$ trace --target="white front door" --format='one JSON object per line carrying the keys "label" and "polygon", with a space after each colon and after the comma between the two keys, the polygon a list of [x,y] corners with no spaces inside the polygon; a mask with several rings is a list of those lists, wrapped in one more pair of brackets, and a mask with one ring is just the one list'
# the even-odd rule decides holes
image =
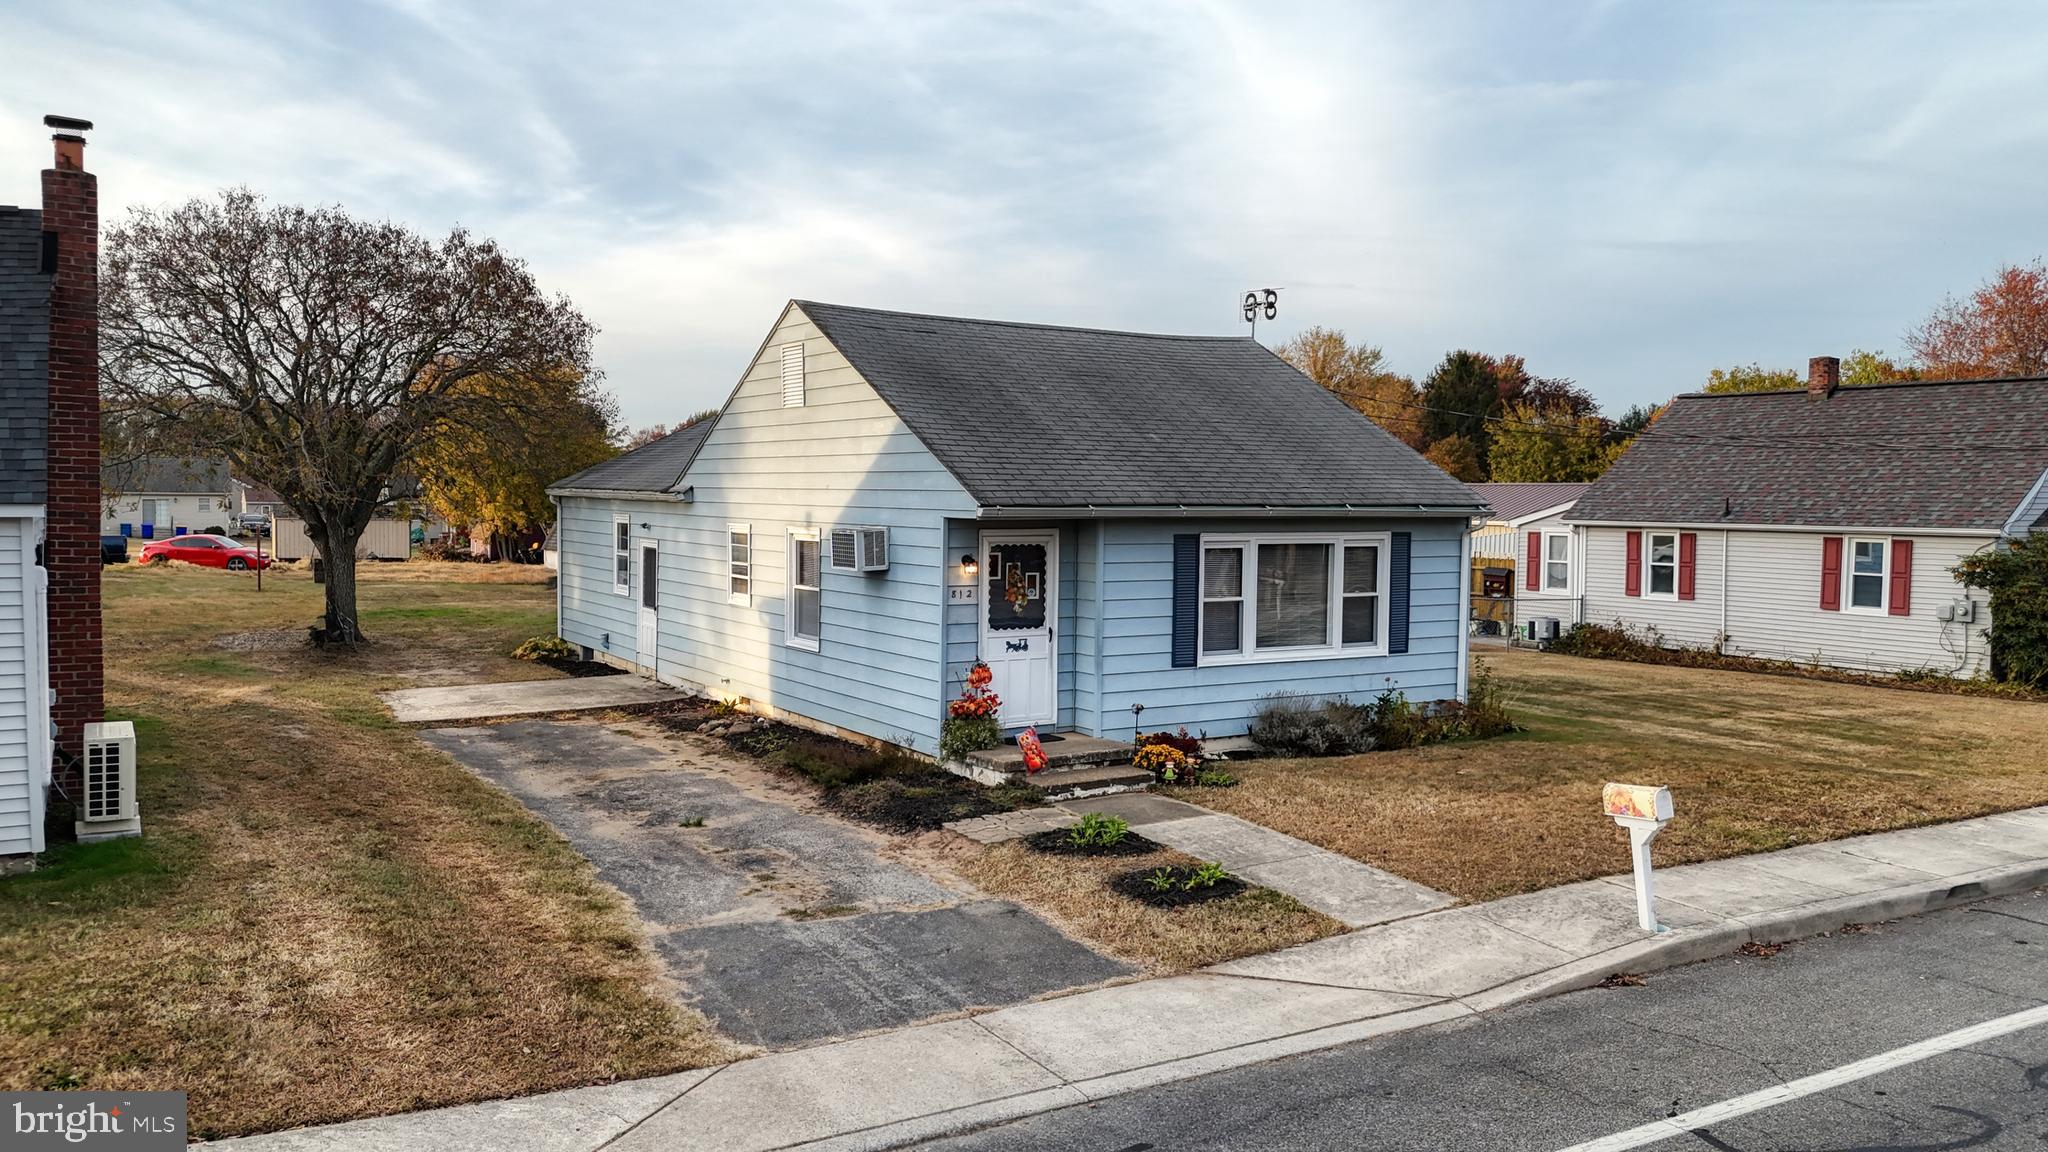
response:
{"label": "white front door", "polygon": [[658,678],[658,645],[659,641],[658,586],[659,551],[656,541],[648,539],[638,541],[639,560],[637,571],[638,610],[636,648],[636,661],[642,669]]}
{"label": "white front door", "polygon": [[1057,709],[1056,658],[1058,535],[1054,531],[982,533],[980,545],[984,560],[981,656],[993,672],[992,688],[1001,700],[999,715],[1005,727],[1054,723]]}

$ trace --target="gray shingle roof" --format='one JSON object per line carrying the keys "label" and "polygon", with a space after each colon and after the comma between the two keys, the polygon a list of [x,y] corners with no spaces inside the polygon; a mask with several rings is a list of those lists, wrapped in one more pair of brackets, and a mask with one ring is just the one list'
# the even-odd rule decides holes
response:
{"label": "gray shingle roof", "polygon": [[143,457],[107,465],[102,470],[102,488],[107,492],[165,494],[224,494],[229,492],[231,482],[227,462],[223,459],[207,458]]}
{"label": "gray shingle roof", "polygon": [[1585,522],[2000,530],[2048,467],[2048,378],[1903,384],[1843,389],[1822,400],[1799,392],[1680,396],[1642,437],[1580,499],[1567,519]]}
{"label": "gray shingle roof", "polygon": [[1479,497],[1251,339],[1228,337],[1157,335],[918,315],[797,301],[802,309],[981,506],[995,508],[1153,507],[1480,507]]}
{"label": "gray shingle roof", "polygon": [[572,490],[660,493],[673,489],[715,423],[715,419],[705,419],[561,480],[550,486],[550,492]]}
{"label": "gray shingle roof", "polygon": [[39,211],[0,205],[0,503],[43,504],[46,495],[47,383],[49,277],[41,273],[41,224]]}
{"label": "gray shingle roof", "polygon": [[1512,521],[1575,501],[1590,485],[1586,483],[1532,483],[1480,483],[1469,486],[1493,508],[1493,519],[1497,521]]}

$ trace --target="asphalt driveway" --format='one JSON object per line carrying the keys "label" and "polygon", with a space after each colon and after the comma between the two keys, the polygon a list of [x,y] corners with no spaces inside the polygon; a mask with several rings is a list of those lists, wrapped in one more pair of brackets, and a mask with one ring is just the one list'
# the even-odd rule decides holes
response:
{"label": "asphalt driveway", "polygon": [[548,720],[426,730],[421,737],[516,797],[558,830],[633,902],[685,1000],[739,1042],[783,1048],[903,1024],[969,1008],[1001,1006],[1127,974],[1130,968],[1076,943],[1019,905],[955,888],[881,855],[882,837],[801,805],[714,742],[633,724]]}

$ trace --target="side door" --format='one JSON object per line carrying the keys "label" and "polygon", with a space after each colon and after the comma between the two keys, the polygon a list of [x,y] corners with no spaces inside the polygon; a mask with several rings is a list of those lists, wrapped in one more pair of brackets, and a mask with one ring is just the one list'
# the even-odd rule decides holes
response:
{"label": "side door", "polygon": [[659,678],[659,548],[656,539],[642,538],[637,541],[638,562],[636,566],[637,602],[636,659],[640,667],[650,675]]}

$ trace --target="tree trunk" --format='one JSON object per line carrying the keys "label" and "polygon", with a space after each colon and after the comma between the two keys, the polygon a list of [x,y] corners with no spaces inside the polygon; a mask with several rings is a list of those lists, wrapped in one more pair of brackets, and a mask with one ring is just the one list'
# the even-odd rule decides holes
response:
{"label": "tree trunk", "polygon": [[366,528],[366,521],[345,513],[333,516],[312,512],[306,517],[306,527],[323,563],[325,606],[323,642],[356,645],[366,639],[360,627],[357,598],[357,565],[356,546]]}

